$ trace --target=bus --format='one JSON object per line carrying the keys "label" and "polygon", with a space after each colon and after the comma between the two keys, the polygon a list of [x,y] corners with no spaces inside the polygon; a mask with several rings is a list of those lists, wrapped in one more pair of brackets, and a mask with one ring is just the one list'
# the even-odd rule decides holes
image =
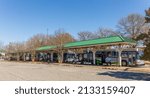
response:
{"label": "bus", "polygon": [[[119,65],[119,54],[117,50],[118,49],[106,49],[104,50],[100,50],[96,51],[95,56],[95,64],[98,65]],[[141,53],[140,52],[142,51],[140,51],[135,48],[128,48],[130,49],[126,49],[122,50],[121,54],[122,60],[121,59],[122,63],[122,66],[129,66],[144,65],[144,61],[142,60],[140,60]],[[89,64],[93,65],[93,52],[91,51],[85,51],[87,50],[83,51],[83,53],[66,53],[64,59],[65,62],[68,63],[75,63],[82,64],[86,64],[90,65]]]}
{"label": "bus", "polygon": [[[118,51],[115,49],[108,49],[104,50],[98,51],[96,53],[96,64],[99,65],[107,64],[107,65],[111,64],[110,65],[114,64],[119,65],[119,58]],[[140,65],[144,65],[144,61],[142,60],[140,60],[140,55],[141,57],[140,51],[134,48],[132,49],[123,49],[121,53],[122,62],[122,66],[131,66]]]}

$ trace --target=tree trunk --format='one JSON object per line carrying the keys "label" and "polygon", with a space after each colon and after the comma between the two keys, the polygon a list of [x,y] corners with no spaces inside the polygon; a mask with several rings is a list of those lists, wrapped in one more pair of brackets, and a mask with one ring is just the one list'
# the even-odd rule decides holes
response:
{"label": "tree trunk", "polygon": [[20,61],[20,56],[18,52],[17,55],[17,61]]}
{"label": "tree trunk", "polygon": [[31,55],[33,56],[31,58],[33,63],[35,60],[35,51],[32,51]]}
{"label": "tree trunk", "polygon": [[59,53],[58,54],[58,61],[59,63],[63,63],[63,51]]}

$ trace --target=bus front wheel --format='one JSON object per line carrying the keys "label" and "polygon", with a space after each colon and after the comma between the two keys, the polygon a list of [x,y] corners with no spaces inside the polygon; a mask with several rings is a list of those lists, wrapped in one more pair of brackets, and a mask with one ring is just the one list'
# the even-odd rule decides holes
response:
{"label": "bus front wheel", "polygon": [[127,61],[122,61],[122,66],[127,66]]}

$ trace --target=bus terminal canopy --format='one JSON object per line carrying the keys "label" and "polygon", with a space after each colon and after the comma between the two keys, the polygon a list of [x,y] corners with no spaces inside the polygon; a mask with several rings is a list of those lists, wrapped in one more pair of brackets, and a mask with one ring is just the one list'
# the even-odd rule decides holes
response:
{"label": "bus terminal canopy", "polygon": [[[106,37],[89,40],[81,41],[72,42],[64,44],[63,47],[65,49],[72,49],[70,48],[75,49],[84,47],[87,48],[97,46],[106,46],[121,45],[136,45],[136,42],[133,40],[126,37],[118,36],[109,36],[111,37]],[[42,46],[44,47],[40,47],[36,49],[36,51],[40,51],[53,50],[58,47],[56,46]]]}

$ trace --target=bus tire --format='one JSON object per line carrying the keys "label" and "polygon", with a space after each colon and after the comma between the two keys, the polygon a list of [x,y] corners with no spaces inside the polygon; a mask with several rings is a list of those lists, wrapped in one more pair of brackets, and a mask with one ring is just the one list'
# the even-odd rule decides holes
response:
{"label": "bus tire", "polygon": [[127,61],[123,60],[122,62],[122,66],[127,66],[127,64],[128,66]]}

